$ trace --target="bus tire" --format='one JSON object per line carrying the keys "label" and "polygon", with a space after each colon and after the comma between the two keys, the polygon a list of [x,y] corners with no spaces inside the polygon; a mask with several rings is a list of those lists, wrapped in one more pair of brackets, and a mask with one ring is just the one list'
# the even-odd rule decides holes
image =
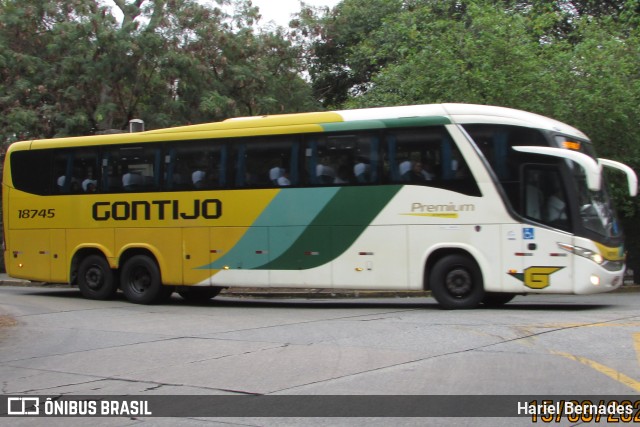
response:
{"label": "bus tire", "polygon": [[482,300],[482,304],[486,307],[491,308],[495,308],[500,307],[509,302],[517,295],[512,293],[498,292],[486,292]]}
{"label": "bus tire", "polygon": [[79,265],[77,278],[79,290],[83,296],[88,299],[99,300],[107,300],[113,298],[117,292],[118,287],[113,272],[105,258],[99,255],[90,255],[81,260]]}
{"label": "bus tire", "polygon": [[178,293],[182,298],[190,302],[205,302],[217,296],[221,292],[222,288],[218,287],[193,287],[185,288],[183,287]]}
{"label": "bus tire", "polygon": [[429,279],[430,287],[432,294],[442,308],[449,309],[468,309],[477,307],[485,296],[482,275],[475,261],[469,257],[464,255],[454,254],[448,255],[437,261],[430,272]]}
{"label": "bus tire", "polygon": [[144,255],[136,255],[126,261],[121,271],[121,287],[124,294],[128,301],[138,304],[152,304],[164,301],[171,295],[173,288],[168,286],[163,286],[159,268],[154,260],[148,256]]}

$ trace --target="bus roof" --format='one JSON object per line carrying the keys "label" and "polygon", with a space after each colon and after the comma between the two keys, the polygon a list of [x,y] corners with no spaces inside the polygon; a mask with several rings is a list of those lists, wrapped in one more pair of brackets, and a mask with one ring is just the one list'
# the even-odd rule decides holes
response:
{"label": "bus roof", "polygon": [[184,139],[198,139],[323,132],[341,130],[395,127],[402,125],[421,124],[480,124],[503,124],[543,129],[581,138],[588,139],[582,132],[564,123],[536,114],[510,108],[468,104],[427,104],[416,105],[305,113],[232,118],[223,121],[153,130],[142,132],[37,140],[14,144],[13,149],[48,148],[71,146],[136,143],[158,141],[172,141]]}
{"label": "bus roof", "polygon": [[447,103],[449,104],[434,104],[366,109],[337,111],[347,121],[356,120],[409,117],[432,116],[438,115],[448,117],[452,123],[463,124],[503,124],[544,129],[582,138],[588,139],[586,135],[579,130],[562,122],[540,115],[511,108],[483,105]]}

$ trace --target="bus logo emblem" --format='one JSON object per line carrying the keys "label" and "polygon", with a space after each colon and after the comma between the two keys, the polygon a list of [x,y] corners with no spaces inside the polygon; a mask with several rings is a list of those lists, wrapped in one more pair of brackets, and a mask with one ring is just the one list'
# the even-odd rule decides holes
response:
{"label": "bus logo emblem", "polygon": [[556,272],[564,268],[565,267],[529,267],[522,272],[524,273],[509,273],[510,275],[523,282],[528,287],[532,289],[543,289],[551,285],[550,276]]}

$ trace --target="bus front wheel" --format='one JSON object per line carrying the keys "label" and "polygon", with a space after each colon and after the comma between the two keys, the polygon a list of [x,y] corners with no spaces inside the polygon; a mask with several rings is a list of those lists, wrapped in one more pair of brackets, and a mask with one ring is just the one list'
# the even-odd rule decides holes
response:
{"label": "bus front wheel", "polygon": [[146,255],[136,255],[126,261],[121,271],[121,287],[125,296],[130,302],[138,304],[151,304],[163,301],[169,297],[172,292],[172,288],[167,286],[162,286],[160,271],[155,261]]}
{"label": "bus front wheel", "polygon": [[85,298],[97,300],[105,300],[113,298],[117,291],[117,284],[113,272],[110,267],[105,258],[99,255],[89,255],[80,262],[78,269],[78,286],[81,293]]}
{"label": "bus front wheel", "polygon": [[484,296],[484,290],[482,274],[474,260],[467,256],[455,254],[446,256],[436,262],[431,271],[429,277],[430,288],[434,297],[443,308],[448,309],[466,309],[478,307]]}

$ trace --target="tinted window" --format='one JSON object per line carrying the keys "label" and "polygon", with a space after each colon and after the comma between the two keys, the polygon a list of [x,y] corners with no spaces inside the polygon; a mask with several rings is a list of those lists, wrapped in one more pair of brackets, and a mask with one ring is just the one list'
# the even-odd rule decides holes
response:
{"label": "tinted window", "polygon": [[550,157],[517,152],[511,148],[515,146],[544,146],[549,145],[544,135],[539,130],[514,126],[494,125],[464,125],[464,128],[474,141],[477,147],[483,154],[499,181],[512,207],[521,214],[525,214],[524,207],[525,202],[521,196],[520,176],[523,166],[528,163],[541,163],[554,164],[558,161]]}
{"label": "tinted window", "polygon": [[223,188],[260,188],[298,186],[403,184],[422,185],[448,189],[470,195],[481,195],[478,187],[464,159],[443,125],[388,131],[368,131],[211,140],[185,141],[151,144],[70,148],[13,153],[12,160],[14,181],[24,189],[39,194],[79,194],[93,192],[113,193],[135,191],[184,191]]}
{"label": "tinted window", "polygon": [[570,230],[570,217],[567,198],[559,171],[553,166],[532,165],[524,166],[524,216],[535,221],[557,228],[565,230]]}
{"label": "tinted window", "polygon": [[143,146],[127,146],[107,147],[103,152],[101,158],[101,188],[107,192],[158,191],[161,187],[162,180],[161,163],[162,154],[161,147],[154,145],[145,145]]}
{"label": "tinted window", "polygon": [[307,181],[311,186],[362,184],[373,184],[378,182],[379,158],[379,136],[362,132],[361,134],[346,134],[320,135],[308,138],[305,153],[305,166]]}
{"label": "tinted window", "polygon": [[293,137],[276,139],[256,138],[233,144],[233,155],[232,164],[234,168],[234,183],[236,188],[256,188],[294,186],[298,184],[299,179],[298,168],[298,144],[294,142]]}
{"label": "tinted window", "polygon": [[217,144],[211,141],[170,145],[165,156],[164,189],[171,191],[178,190],[224,188],[228,185],[227,170],[227,147],[222,144]]}
{"label": "tinted window", "polygon": [[409,130],[400,130],[387,134],[387,150],[385,158],[385,172],[388,182],[429,186],[447,189],[469,195],[480,196],[481,194],[476,182],[465,160],[444,127],[429,127]]}
{"label": "tinted window", "polygon": [[100,170],[97,152],[97,148],[81,148],[77,149],[54,150],[54,168],[55,194],[67,194],[92,193],[99,190],[99,176]]}
{"label": "tinted window", "polygon": [[51,194],[53,186],[51,167],[51,150],[44,150],[40,151],[18,151],[11,154],[11,167],[13,183],[16,189],[33,194],[46,195]]}

